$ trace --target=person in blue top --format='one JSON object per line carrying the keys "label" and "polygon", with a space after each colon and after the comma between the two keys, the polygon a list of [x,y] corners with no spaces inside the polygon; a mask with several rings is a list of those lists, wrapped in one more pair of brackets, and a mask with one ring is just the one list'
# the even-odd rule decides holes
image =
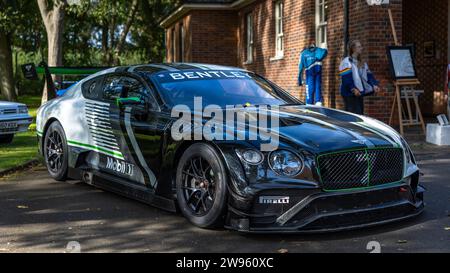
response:
{"label": "person in blue top", "polygon": [[349,56],[345,57],[342,61],[339,68],[339,74],[341,78],[340,92],[344,100],[345,108],[346,111],[362,115],[364,114],[364,102],[363,98],[368,95],[372,95],[380,90],[378,82],[370,70],[366,62],[362,61],[361,56],[363,48],[359,40],[353,40],[348,45]]}
{"label": "person in blue top", "polygon": [[298,85],[301,86],[303,85],[302,75],[304,70],[306,75],[306,104],[314,104],[322,106],[323,100],[321,91],[322,69],[322,60],[326,57],[328,52],[327,49],[321,48],[315,46],[314,42],[312,42],[310,47],[305,49],[301,53],[299,63]]}

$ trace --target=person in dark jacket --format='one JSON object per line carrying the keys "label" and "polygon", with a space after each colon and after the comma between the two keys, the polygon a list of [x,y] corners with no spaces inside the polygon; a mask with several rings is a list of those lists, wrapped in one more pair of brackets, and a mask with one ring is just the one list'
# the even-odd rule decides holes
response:
{"label": "person in dark jacket", "polygon": [[367,63],[361,60],[361,56],[363,48],[359,40],[353,40],[348,45],[349,56],[345,57],[342,61],[339,68],[339,73],[341,80],[340,92],[343,97],[346,111],[362,115],[364,114],[364,96],[372,95],[380,90],[378,85],[379,83],[369,69]]}

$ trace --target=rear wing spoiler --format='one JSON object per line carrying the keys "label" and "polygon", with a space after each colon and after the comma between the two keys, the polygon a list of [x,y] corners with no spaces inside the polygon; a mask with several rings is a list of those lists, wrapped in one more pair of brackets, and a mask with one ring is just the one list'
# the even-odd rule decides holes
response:
{"label": "rear wing spoiler", "polygon": [[38,80],[38,74],[44,74],[47,86],[48,93],[52,96],[56,95],[56,89],[55,85],[53,81],[52,75],[74,75],[87,76],[108,68],[110,67],[65,67],[59,66],[53,67],[49,67],[46,62],[42,61],[37,67],[32,63],[25,64],[21,66],[23,74],[26,79],[33,80]]}
{"label": "rear wing spoiler", "polygon": [[[90,75],[100,71],[109,68],[107,67],[46,67],[48,68],[48,72],[53,75]],[[46,72],[46,68],[44,67],[37,67],[36,70],[37,74],[45,74]]]}

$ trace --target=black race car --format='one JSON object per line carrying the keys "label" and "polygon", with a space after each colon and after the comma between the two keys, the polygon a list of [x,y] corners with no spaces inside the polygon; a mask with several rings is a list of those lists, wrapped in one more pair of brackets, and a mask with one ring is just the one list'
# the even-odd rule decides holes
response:
{"label": "black race car", "polygon": [[[40,107],[37,116],[38,143],[50,174],[55,180],[80,179],[89,184],[127,196],[170,211],[180,210],[187,219],[197,226],[207,228],[221,226],[245,232],[318,232],[351,229],[396,221],[418,215],[423,209],[423,189],[419,184],[419,171],[412,152],[401,136],[388,126],[374,119],[328,108],[305,105],[273,83],[251,72],[238,68],[201,64],[178,63],[174,64],[153,64],[112,68],[96,73],[77,83],[64,94]],[[238,124],[237,115],[244,116],[248,126],[229,126],[230,119],[221,124],[216,117],[232,117],[232,125]],[[261,120],[267,121],[270,138],[253,135],[261,131]],[[207,131],[216,136],[212,138],[202,134]]]}

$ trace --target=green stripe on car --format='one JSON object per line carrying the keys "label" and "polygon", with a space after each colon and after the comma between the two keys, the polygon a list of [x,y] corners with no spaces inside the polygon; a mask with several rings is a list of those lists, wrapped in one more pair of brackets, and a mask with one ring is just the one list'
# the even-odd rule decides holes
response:
{"label": "green stripe on car", "polygon": [[101,147],[83,143],[71,140],[67,140],[68,144],[71,144],[77,146],[81,146],[81,147],[90,149],[96,151],[105,153],[112,156],[116,157],[120,159],[124,159],[124,158],[121,152],[118,152],[106,149]]}

